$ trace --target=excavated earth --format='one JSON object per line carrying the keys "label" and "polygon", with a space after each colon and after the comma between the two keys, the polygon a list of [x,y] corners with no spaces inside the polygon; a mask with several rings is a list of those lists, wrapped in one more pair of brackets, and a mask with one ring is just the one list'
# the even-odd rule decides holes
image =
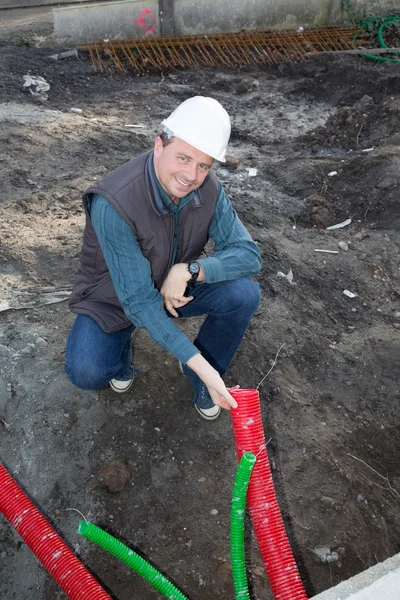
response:
{"label": "excavated earth", "polygon": [[[161,597],[143,579],[77,534],[78,510],[150,560],[192,600],[233,599],[229,546],[230,499],[236,463],[230,415],[226,413],[215,423],[203,422],[189,406],[190,385],[179,373],[176,361],[140,330],[134,338],[137,366],[141,372],[129,394],[118,396],[108,389],[86,393],[73,388],[63,371],[65,341],[73,320],[65,301],[73,283],[85,223],[80,196],[88,185],[136,154],[151,148],[162,119],[181,101],[198,93],[219,99],[233,118],[229,156],[240,160],[214,166],[241,219],[259,245],[263,259],[260,281],[263,301],[226,376],[227,384],[253,388],[270,372],[259,388],[272,473],[289,538],[309,597],[400,551],[399,379],[400,375],[400,81],[398,64],[375,64],[356,56],[320,56],[303,64],[230,70],[199,69],[147,75],[93,72],[88,55],[56,61],[49,58],[55,48],[34,48],[5,44],[0,47],[0,277],[0,449],[2,462],[70,546],[116,600],[149,600]],[[2,600],[61,600],[65,596],[5,519],[0,519],[0,593]],[[248,519],[246,550],[252,598],[262,600],[273,598]],[[43,76],[50,85],[46,100],[23,91],[23,75]],[[180,324],[193,338],[199,321]],[[351,223],[335,231],[326,228],[350,219]]]}

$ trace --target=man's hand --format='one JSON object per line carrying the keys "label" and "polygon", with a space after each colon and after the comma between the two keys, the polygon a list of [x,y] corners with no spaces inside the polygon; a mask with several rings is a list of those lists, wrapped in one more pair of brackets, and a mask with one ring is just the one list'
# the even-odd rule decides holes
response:
{"label": "man's hand", "polygon": [[186,364],[196,373],[206,386],[214,403],[227,410],[238,407],[236,400],[232,397],[219,374],[204,358],[201,354],[195,354]]}
{"label": "man's hand", "polygon": [[167,278],[165,279],[160,291],[164,301],[165,306],[170,313],[175,317],[179,316],[175,309],[180,308],[185,305],[193,299],[193,295],[188,297],[184,296],[188,281],[192,278],[185,263],[178,263],[173,266],[169,272]]}

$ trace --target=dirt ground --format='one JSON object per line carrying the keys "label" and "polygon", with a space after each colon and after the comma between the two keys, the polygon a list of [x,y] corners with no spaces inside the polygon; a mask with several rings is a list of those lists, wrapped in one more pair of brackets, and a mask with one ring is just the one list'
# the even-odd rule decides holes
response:
{"label": "dirt ground", "polygon": [[[189,406],[190,386],[178,371],[177,363],[142,332],[135,335],[136,363],[141,372],[129,394],[119,397],[108,389],[90,393],[76,390],[63,372],[65,341],[73,320],[65,301],[77,267],[84,223],[80,197],[86,187],[129,158],[151,147],[161,121],[179,102],[195,94],[211,95],[223,103],[233,120],[230,155],[241,160],[238,168],[216,165],[217,172],[238,213],[260,247],[264,265],[259,277],[263,300],[226,378],[227,383],[254,388],[268,371],[282,343],[276,365],[260,387],[265,429],[276,488],[295,557],[310,597],[400,551],[399,381],[400,333],[400,207],[400,82],[398,65],[378,65],[354,56],[320,56],[304,64],[237,70],[196,70],[149,76],[94,73],[87,57],[51,61],[52,48],[30,48],[3,43],[0,47],[0,192],[0,432],[2,461],[60,533],[116,600],[159,598],[145,581],[75,533],[80,516],[71,507],[129,544],[169,576],[191,600],[233,599],[229,552],[230,496],[236,464],[230,415],[226,413],[215,423],[203,422]],[[2,600],[54,600],[66,598],[4,518],[0,522],[0,582]],[[250,526],[247,532],[247,554],[253,599],[266,600],[273,598]],[[122,491],[112,494],[101,485],[99,471],[117,459],[128,469],[129,481]],[[21,89],[25,74],[40,75],[51,85],[44,102]],[[198,322],[181,324],[187,334],[194,337]],[[350,218],[351,224],[339,230],[325,229]]]}

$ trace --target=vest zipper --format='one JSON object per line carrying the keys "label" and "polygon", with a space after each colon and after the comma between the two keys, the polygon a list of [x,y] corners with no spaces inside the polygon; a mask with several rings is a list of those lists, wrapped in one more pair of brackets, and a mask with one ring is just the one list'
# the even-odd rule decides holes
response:
{"label": "vest zipper", "polygon": [[[182,237],[183,225],[186,219],[188,214],[193,210],[200,207],[199,206],[195,204],[191,206],[190,206],[186,212],[184,213],[183,218],[181,222],[182,228],[181,226],[181,231],[176,233],[180,233],[180,235],[178,237],[178,243],[177,250],[181,249],[182,245]],[[179,254],[178,257],[179,259]]]}
{"label": "vest zipper", "polygon": [[175,263],[178,251],[178,239],[179,219],[179,215],[180,211],[178,209],[174,214],[174,230],[172,244],[172,253],[169,268],[169,271]]}

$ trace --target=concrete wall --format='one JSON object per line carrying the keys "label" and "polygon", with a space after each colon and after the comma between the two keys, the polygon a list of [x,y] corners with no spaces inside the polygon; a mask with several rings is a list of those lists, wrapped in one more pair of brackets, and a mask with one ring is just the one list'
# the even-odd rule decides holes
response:
{"label": "concrete wall", "polygon": [[251,0],[240,0],[175,0],[174,8],[175,24],[175,31],[177,35],[188,35],[197,34],[207,31],[211,33],[217,33],[233,31],[239,31],[244,28],[248,30],[257,29],[265,29],[271,27],[294,27],[300,23],[305,25],[327,24],[332,0]]}
{"label": "concrete wall", "polygon": [[[342,9],[342,0],[143,0],[125,0],[99,4],[77,5],[69,7],[53,9],[55,35],[61,43],[73,43],[99,40],[104,38],[117,39],[165,35],[185,35],[232,32],[247,30],[335,24],[341,23],[346,16]],[[400,0],[353,0],[354,12],[372,11],[376,14],[385,14],[391,9],[400,7]]]}
{"label": "concrete wall", "polygon": [[400,0],[352,0],[352,5],[356,14],[358,12],[362,14],[367,11],[375,15],[382,15],[387,13],[394,9],[400,10]]}
{"label": "concrete wall", "polygon": [[158,0],[126,0],[118,2],[111,2],[53,9],[54,29],[57,40],[65,45],[85,41],[93,41],[105,39],[122,39],[143,37],[147,35],[156,36],[160,35]]}

